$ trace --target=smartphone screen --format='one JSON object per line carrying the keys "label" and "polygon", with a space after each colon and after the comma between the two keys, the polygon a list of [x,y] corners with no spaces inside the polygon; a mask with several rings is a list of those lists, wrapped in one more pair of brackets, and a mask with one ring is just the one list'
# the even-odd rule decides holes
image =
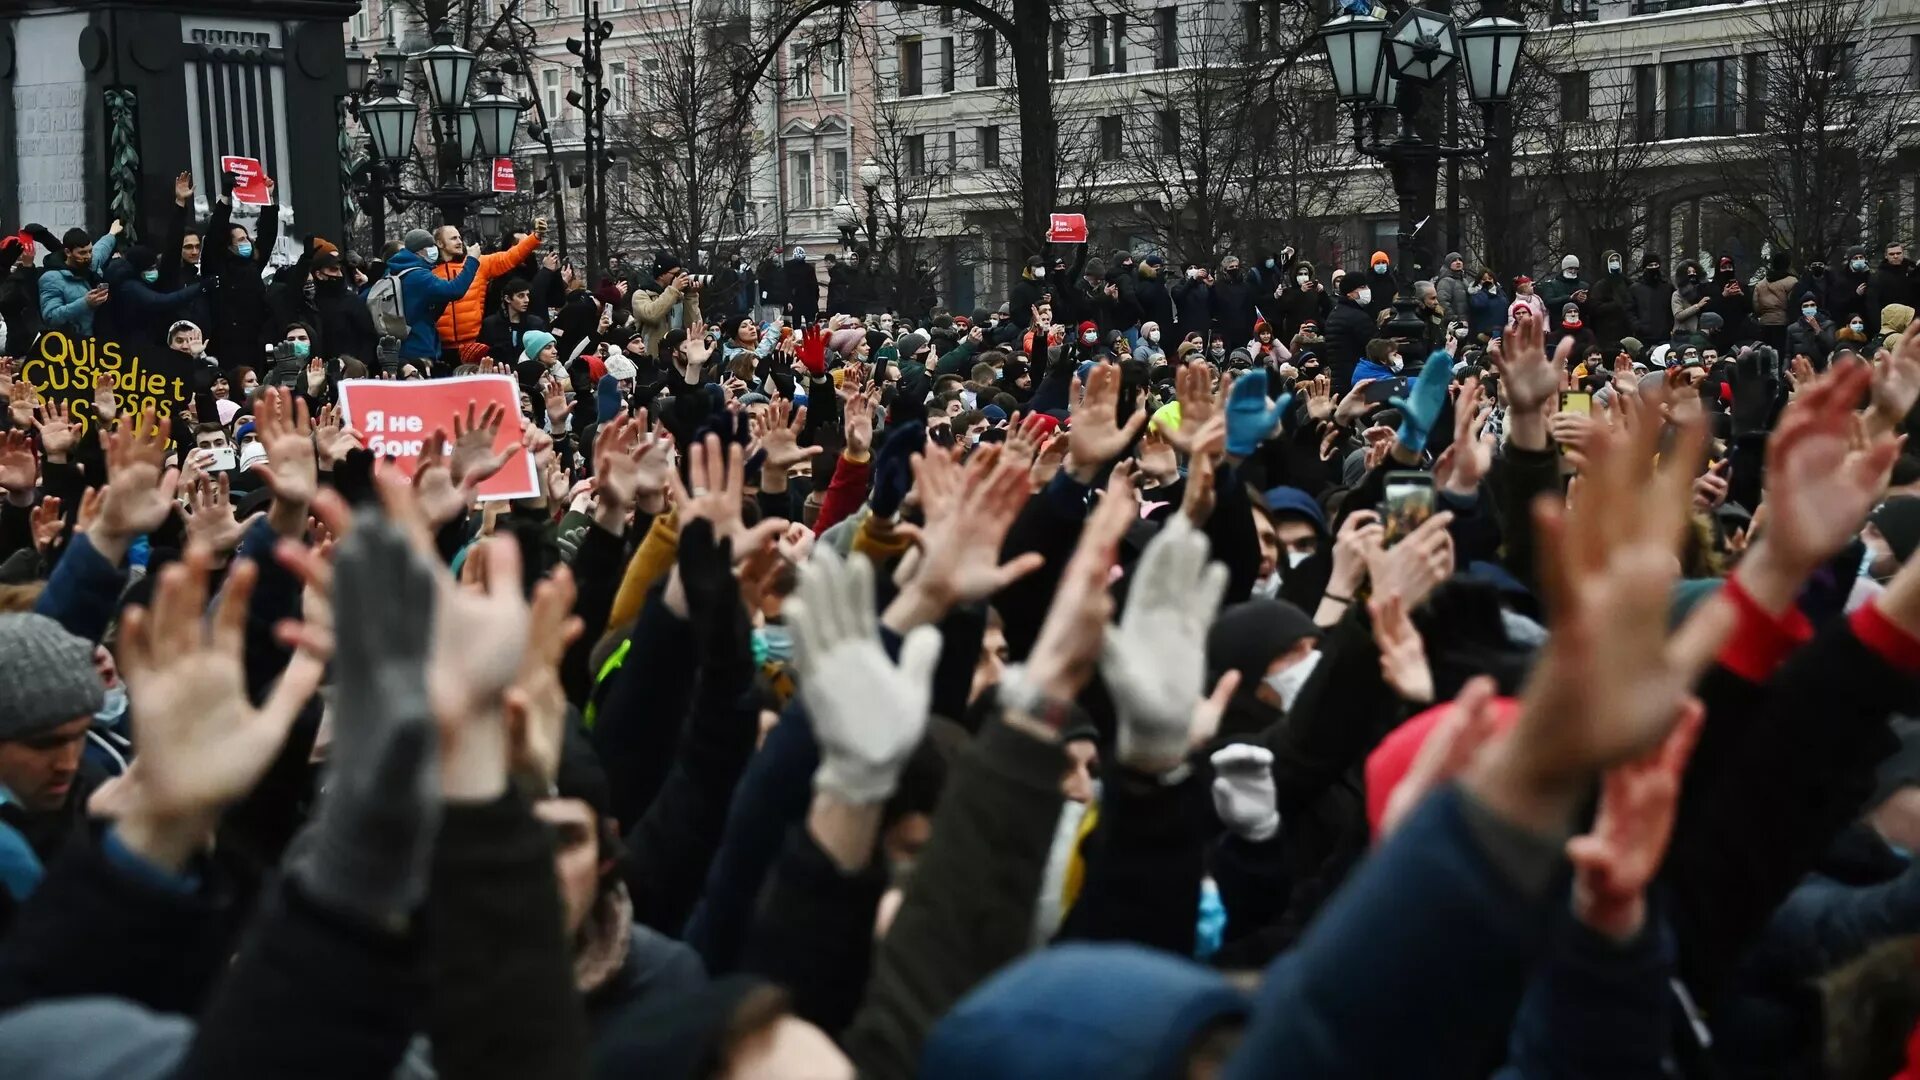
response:
{"label": "smartphone screen", "polygon": [[1560,411],[1566,413],[1573,413],[1583,415],[1591,415],[1592,407],[1592,396],[1589,392],[1562,391],[1560,395]]}
{"label": "smartphone screen", "polygon": [[1390,547],[1415,530],[1435,512],[1435,496],[1431,474],[1414,471],[1395,471],[1387,474],[1385,481],[1385,495],[1382,509],[1386,542]]}

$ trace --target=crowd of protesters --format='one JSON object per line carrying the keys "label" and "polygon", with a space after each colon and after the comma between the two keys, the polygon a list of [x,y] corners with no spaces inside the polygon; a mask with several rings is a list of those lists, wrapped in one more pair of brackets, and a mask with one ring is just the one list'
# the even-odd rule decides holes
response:
{"label": "crowd of protesters", "polygon": [[[175,350],[196,363],[191,401],[166,423],[99,380],[84,428],[7,376],[0,494],[0,1077],[35,1078],[1115,1077],[1920,1077],[1920,485],[1905,439],[1920,399],[1920,335],[1903,248],[1798,275],[1779,259],[1753,281],[1647,255],[1631,282],[1614,252],[1594,282],[1571,255],[1539,286],[1447,260],[1435,280],[1406,281],[1385,253],[1327,279],[1293,252],[1177,268],[1155,253],[1030,259],[1000,309],[956,314],[919,299],[883,311],[805,256],[711,285],[669,254],[593,284],[545,249],[542,222],[484,254],[452,227],[414,231],[372,259],[312,236],[280,267],[273,205],[250,234],[219,198],[203,232],[184,176],[159,250],[35,226],[0,244],[0,307],[15,356],[53,328]],[[512,376],[522,405],[449,414],[410,470],[376,457],[339,407],[343,380]],[[481,502],[477,487],[521,452],[535,460],[539,496]]]}

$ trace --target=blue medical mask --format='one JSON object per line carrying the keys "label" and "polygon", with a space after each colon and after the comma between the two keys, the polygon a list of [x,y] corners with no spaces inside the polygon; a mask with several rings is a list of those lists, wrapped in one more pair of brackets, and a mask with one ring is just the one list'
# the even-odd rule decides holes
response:
{"label": "blue medical mask", "polygon": [[290,341],[292,347],[293,355],[298,358],[307,358],[310,352],[310,343],[303,341]]}
{"label": "blue medical mask", "polygon": [[243,241],[237,245],[236,254],[242,258],[250,258],[253,253],[253,245],[249,242]]}
{"label": "blue medical mask", "polygon": [[1817,306],[1811,305],[1806,305],[1801,308],[1802,317],[1812,318],[1816,317],[1818,311]]}
{"label": "blue medical mask", "polygon": [[124,719],[128,709],[129,700],[127,691],[124,685],[106,688],[102,707],[95,712],[93,719],[96,726],[118,727]]}
{"label": "blue medical mask", "polygon": [[142,272],[142,279],[147,283],[151,284],[157,282],[159,275],[158,269],[150,269]]}

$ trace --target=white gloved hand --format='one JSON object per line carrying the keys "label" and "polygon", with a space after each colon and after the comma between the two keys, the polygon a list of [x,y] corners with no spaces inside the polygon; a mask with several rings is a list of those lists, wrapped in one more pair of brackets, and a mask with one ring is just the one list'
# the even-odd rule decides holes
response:
{"label": "white gloved hand", "polygon": [[1214,753],[1210,758],[1216,774],[1212,789],[1216,813],[1232,833],[1251,842],[1263,842],[1272,838],[1278,831],[1281,819],[1276,807],[1277,793],[1271,770],[1274,755],[1266,748],[1250,744],[1233,744]]}
{"label": "white gloved hand", "polygon": [[1195,530],[1184,515],[1174,515],[1148,545],[1131,576],[1133,585],[1120,622],[1107,628],[1100,665],[1119,715],[1118,753],[1122,762],[1165,762],[1185,756],[1194,709],[1204,694],[1206,633],[1217,612],[1229,577],[1225,565],[1208,563],[1209,543],[1205,535]]}
{"label": "white gloved hand", "polygon": [[908,758],[918,744],[927,726],[933,675],[942,644],[941,632],[930,626],[917,627],[904,638],[897,667],[879,641],[872,564],[863,556],[844,561],[831,549],[821,545],[800,569],[796,596],[785,611],[792,636],[801,697],[808,710],[821,755],[814,786],[857,804],[879,803],[891,795]]}

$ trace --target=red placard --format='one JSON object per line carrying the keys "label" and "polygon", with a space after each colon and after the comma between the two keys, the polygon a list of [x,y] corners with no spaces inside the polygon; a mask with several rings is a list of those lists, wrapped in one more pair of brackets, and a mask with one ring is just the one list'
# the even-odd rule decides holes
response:
{"label": "red placard", "polygon": [[265,205],[270,201],[267,186],[268,177],[260,160],[236,156],[224,156],[220,159],[222,171],[234,174],[236,183],[232,193],[233,202],[237,204]]}
{"label": "red placard", "polygon": [[1050,227],[1047,238],[1050,242],[1061,243],[1088,243],[1088,228],[1084,214],[1076,214],[1056,213],[1051,215]]}
{"label": "red placard", "polygon": [[496,193],[517,193],[517,180],[513,160],[509,157],[501,157],[494,160],[492,169],[491,190]]}
{"label": "red placard", "polygon": [[[504,407],[508,416],[491,448],[497,452],[519,445],[522,419],[518,385],[511,376],[479,375],[445,379],[401,381],[375,380],[347,380],[339,384],[340,405],[347,423],[365,437],[367,448],[380,458],[393,458],[407,477],[412,475],[425,444],[438,430],[451,440],[455,416],[466,417],[470,405],[476,417],[491,403]],[[479,485],[479,497],[482,501],[536,497],[540,490],[531,453],[521,450],[499,473]]]}

